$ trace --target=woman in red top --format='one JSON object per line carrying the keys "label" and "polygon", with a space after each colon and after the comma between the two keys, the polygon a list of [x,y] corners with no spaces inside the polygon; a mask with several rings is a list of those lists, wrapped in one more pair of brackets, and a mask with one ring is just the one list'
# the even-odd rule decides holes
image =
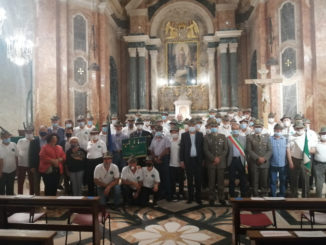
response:
{"label": "woman in red top", "polygon": [[57,145],[58,139],[58,135],[54,133],[51,134],[46,137],[47,144],[43,146],[39,154],[40,156],[39,172],[41,173],[45,187],[45,196],[56,196],[57,189],[60,177],[63,172],[63,163],[66,158],[66,156],[61,146]]}

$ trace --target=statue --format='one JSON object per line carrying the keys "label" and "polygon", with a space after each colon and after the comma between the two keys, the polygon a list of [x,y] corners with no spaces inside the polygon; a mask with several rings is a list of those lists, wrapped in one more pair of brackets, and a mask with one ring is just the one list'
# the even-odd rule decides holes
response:
{"label": "statue", "polygon": [[170,21],[168,21],[167,25],[166,23],[165,31],[166,39],[176,39],[178,36],[178,32],[177,28],[173,27]]}
{"label": "statue", "polygon": [[190,39],[197,38],[199,35],[199,29],[197,24],[193,19],[191,23],[187,28],[187,38]]}

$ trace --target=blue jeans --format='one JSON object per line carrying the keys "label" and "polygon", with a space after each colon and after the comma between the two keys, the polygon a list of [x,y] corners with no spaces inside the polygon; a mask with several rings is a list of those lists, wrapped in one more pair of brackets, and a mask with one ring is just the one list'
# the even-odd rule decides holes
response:
{"label": "blue jeans", "polygon": [[112,187],[108,196],[105,195],[104,192],[105,189],[106,188],[97,186],[97,189],[98,195],[100,198],[100,203],[101,205],[105,205],[108,200],[113,197],[115,207],[116,206],[118,206],[121,202],[121,192],[120,185],[114,185],[116,186]]}
{"label": "blue jeans", "polygon": [[279,196],[281,197],[285,197],[285,193],[286,171],[286,167],[280,167],[270,166],[270,183],[271,193],[273,197],[276,197],[276,193],[277,185],[276,187],[277,177],[277,173],[279,173],[279,180],[280,182],[279,187],[280,191]]}

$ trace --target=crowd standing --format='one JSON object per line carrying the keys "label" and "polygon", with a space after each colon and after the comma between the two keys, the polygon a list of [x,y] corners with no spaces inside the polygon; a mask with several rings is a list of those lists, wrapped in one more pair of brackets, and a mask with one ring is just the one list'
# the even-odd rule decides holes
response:
{"label": "crowd standing", "polygon": [[[293,118],[285,115],[276,123],[274,112],[268,115],[268,125],[265,129],[262,121],[251,116],[251,109],[222,112],[210,110],[205,118],[195,117],[183,120],[182,115],[170,120],[168,113],[164,112],[156,118],[144,117],[140,114],[129,116],[125,122],[120,121],[117,115],[112,115],[110,125],[104,122],[100,129],[94,126],[94,119],[90,114],[78,116],[75,128],[73,120],[67,119],[63,128],[57,115],[52,117],[50,127],[40,126],[35,137],[33,126],[26,126],[25,135],[17,144],[11,142],[11,134],[3,128],[1,132],[0,157],[0,195],[14,195],[14,181],[17,174],[18,186],[17,194],[23,194],[23,186],[27,173],[29,184],[29,195],[40,195],[40,180],[44,181],[44,195],[55,196],[58,188],[64,189],[65,194],[78,196],[86,194],[90,196],[99,195],[103,205],[112,199],[115,206],[121,204],[148,205],[152,194],[154,206],[158,200],[176,201],[186,199],[188,203],[196,202],[202,204],[203,188],[207,191],[209,204],[214,205],[217,199],[221,205],[225,205],[227,197],[271,196],[288,197],[298,197],[301,187],[301,197],[309,197],[312,184],[316,185],[316,196],[321,198],[326,171],[326,126],[317,133],[310,128],[311,121],[298,114]],[[137,158],[132,156],[127,159],[123,157],[122,141],[137,137],[146,137],[147,157]],[[304,147],[308,143],[312,166],[312,171],[308,171],[304,164]],[[239,179],[239,192],[236,191],[236,179]],[[225,192],[225,183],[228,183],[228,192]],[[185,193],[185,182],[187,187],[187,193]]]}

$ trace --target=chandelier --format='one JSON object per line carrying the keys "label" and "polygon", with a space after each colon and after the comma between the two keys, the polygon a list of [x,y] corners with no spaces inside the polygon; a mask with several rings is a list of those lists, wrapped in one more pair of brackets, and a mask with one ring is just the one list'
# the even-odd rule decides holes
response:
{"label": "chandelier", "polygon": [[4,23],[6,19],[6,13],[4,9],[2,8],[0,8],[0,36],[2,32],[2,28]]}
{"label": "chandelier", "polygon": [[22,66],[27,64],[31,61],[33,53],[33,42],[30,40],[26,39],[26,38],[21,31],[19,33],[13,36],[6,39],[7,47],[7,56],[10,61],[19,66]]}

